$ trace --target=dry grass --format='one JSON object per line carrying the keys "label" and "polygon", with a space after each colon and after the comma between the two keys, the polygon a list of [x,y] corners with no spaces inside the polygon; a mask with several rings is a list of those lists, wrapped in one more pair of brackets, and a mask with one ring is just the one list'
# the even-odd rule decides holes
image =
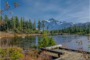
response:
{"label": "dry grass", "polygon": [[69,51],[64,50],[66,51],[62,50],[65,54],[60,57],[61,60],[90,60],[90,54],[81,53]]}
{"label": "dry grass", "polygon": [[26,53],[25,56],[24,60],[52,60],[52,58],[44,52],[43,52],[40,54],[39,55],[37,50],[30,50],[29,53]]}
{"label": "dry grass", "polygon": [[0,32],[0,39],[7,38],[20,37],[33,36],[40,36],[42,34],[20,34],[14,33],[16,34],[12,33],[2,32]]}

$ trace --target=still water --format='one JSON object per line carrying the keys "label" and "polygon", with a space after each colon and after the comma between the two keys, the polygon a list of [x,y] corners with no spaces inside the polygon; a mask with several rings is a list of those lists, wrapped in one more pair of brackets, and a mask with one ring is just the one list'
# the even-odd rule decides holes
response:
{"label": "still water", "polygon": [[[63,47],[71,49],[80,50],[86,51],[90,52],[90,36],[86,36],[74,35],[59,35],[55,36],[52,36],[57,44],[61,44]],[[36,36],[32,37],[28,37],[22,38],[21,37],[9,38],[5,39],[7,38],[3,39],[1,39],[0,42],[0,46],[5,46],[3,47],[12,46],[16,46],[20,47],[24,49],[32,48],[36,48],[38,46],[38,42],[39,38],[43,38],[42,37]]]}
{"label": "still water", "polygon": [[57,44],[61,44],[63,47],[76,50],[81,50],[90,52],[90,36],[86,36],[72,35],[59,35],[57,36],[53,36],[53,37],[55,40]]}

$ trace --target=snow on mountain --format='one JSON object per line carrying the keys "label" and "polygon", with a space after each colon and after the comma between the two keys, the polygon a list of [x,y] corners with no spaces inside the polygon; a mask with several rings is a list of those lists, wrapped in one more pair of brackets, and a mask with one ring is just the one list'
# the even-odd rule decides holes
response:
{"label": "snow on mountain", "polygon": [[64,29],[75,26],[86,27],[90,27],[90,22],[82,23],[72,24],[74,23],[70,22],[62,21],[64,22],[56,20],[52,18],[48,20],[44,20],[45,28],[45,30],[51,30],[49,31],[54,30],[59,30]]}
{"label": "snow on mountain", "polygon": [[[52,30],[58,30],[70,27],[74,24],[70,22],[63,22],[56,20],[52,18],[48,20],[45,20],[45,29]],[[47,29],[47,27],[48,27],[48,28]]]}

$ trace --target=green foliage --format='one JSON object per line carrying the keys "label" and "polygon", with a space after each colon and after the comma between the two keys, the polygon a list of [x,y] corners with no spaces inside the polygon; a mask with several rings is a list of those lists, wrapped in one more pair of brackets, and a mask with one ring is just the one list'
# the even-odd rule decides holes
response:
{"label": "green foliage", "polygon": [[23,29],[23,19],[22,17],[19,23],[19,28],[21,32]]}
{"label": "green foliage", "polygon": [[4,59],[8,60],[6,59],[11,60],[20,60],[24,58],[24,54],[22,52],[24,51],[20,48],[5,48],[7,49],[0,48],[0,60],[6,60]]}
{"label": "green foliage", "polygon": [[36,21],[34,21],[33,26],[33,30],[36,30]]}
{"label": "green foliage", "polygon": [[39,48],[41,48],[51,46],[56,45],[56,43],[53,38],[50,38],[46,36],[44,36],[44,37],[39,39]]}
{"label": "green foliage", "polygon": [[5,50],[0,48],[0,57],[2,57],[2,58],[6,56],[6,54],[7,54]]}
{"label": "green foliage", "polygon": [[1,15],[0,17],[0,22],[1,22],[3,18],[2,17]]}
{"label": "green foliage", "polygon": [[29,29],[32,29],[33,28],[32,24],[33,25],[30,19],[29,21]]}
{"label": "green foliage", "polygon": [[[0,31],[7,31],[7,32],[11,31],[15,33],[32,33],[30,34],[34,33],[32,34],[39,33],[46,33],[46,30],[44,30],[45,26],[45,21],[40,21],[39,19],[38,23],[36,23],[35,19],[33,23],[29,18],[29,20],[25,20],[25,19],[21,17],[20,20],[17,16],[9,18],[8,17],[6,14],[4,17],[0,16],[0,21],[2,21],[6,24],[0,24]],[[48,26],[47,29],[48,31]],[[37,29],[38,27],[38,31]],[[42,30],[44,31],[41,31]]]}
{"label": "green foliage", "polygon": [[38,21],[38,30],[41,30],[41,23],[42,22]]}
{"label": "green foliage", "polygon": [[41,24],[43,31],[44,33],[45,24],[44,20],[43,22],[42,20],[42,26]]}
{"label": "green foliage", "polygon": [[[5,15],[4,17],[0,16],[0,31],[7,31],[7,32],[11,31],[17,33],[32,33],[30,34],[34,33],[33,34],[37,33],[48,34],[50,34],[51,33],[51,35],[60,34],[66,33],[71,34],[84,34],[82,35],[86,34],[90,34],[90,23],[88,26],[86,23],[86,26],[80,26],[82,27],[78,26],[75,26],[68,28],[60,30],[58,30],[50,31],[50,33],[49,33],[48,28],[49,28],[47,25],[47,30],[45,30],[45,21],[44,20],[42,21],[39,20],[38,23],[38,25],[35,20],[33,23],[31,20],[27,21],[29,20],[24,20],[24,18],[19,19],[16,15],[16,17],[12,17],[11,19],[7,17],[9,16]],[[37,25],[37,27],[35,26]],[[38,31],[37,29],[38,27]],[[43,30],[43,31],[42,32],[42,30]]]}
{"label": "green foliage", "polygon": [[46,31],[42,32],[43,35],[50,35],[50,32],[48,30],[44,30]]}
{"label": "green foliage", "polygon": [[90,34],[90,24],[88,25],[83,26],[85,25],[82,26],[76,26],[70,27],[65,29],[59,30],[50,31],[50,32],[52,35],[57,34],[61,34],[65,33],[72,34],[80,34],[81,35]]}
{"label": "green foliage", "polygon": [[19,19],[16,15],[16,17],[12,17],[10,20],[6,14],[4,18],[3,16],[3,20],[1,15],[0,17],[0,21],[3,21],[5,24],[1,24],[1,22],[0,23],[0,31],[11,31],[17,33],[34,33],[34,32],[38,33],[38,31],[36,29],[36,21],[32,22],[31,20],[27,21],[28,20],[24,20],[24,18]]}

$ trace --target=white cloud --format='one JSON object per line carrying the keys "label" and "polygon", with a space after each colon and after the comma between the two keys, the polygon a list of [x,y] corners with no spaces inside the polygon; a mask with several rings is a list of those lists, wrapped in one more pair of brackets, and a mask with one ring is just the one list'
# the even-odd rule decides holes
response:
{"label": "white cloud", "polygon": [[[44,19],[55,18],[55,19],[63,21],[67,21],[74,22],[72,21],[77,22],[81,22],[90,21],[90,14],[89,16],[90,11],[89,13],[90,8],[88,7],[90,7],[89,4],[89,0],[76,0],[78,1],[74,0],[22,0],[24,4],[22,5],[26,4],[24,5],[26,6],[23,8],[22,6],[22,11],[21,10],[20,8],[20,12],[21,12],[23,13],[21,13],[23,16],[26,15],[24,16],[34,18],[39,19],[37,18]],[[24,8],[26,8],[25,10]]]}

